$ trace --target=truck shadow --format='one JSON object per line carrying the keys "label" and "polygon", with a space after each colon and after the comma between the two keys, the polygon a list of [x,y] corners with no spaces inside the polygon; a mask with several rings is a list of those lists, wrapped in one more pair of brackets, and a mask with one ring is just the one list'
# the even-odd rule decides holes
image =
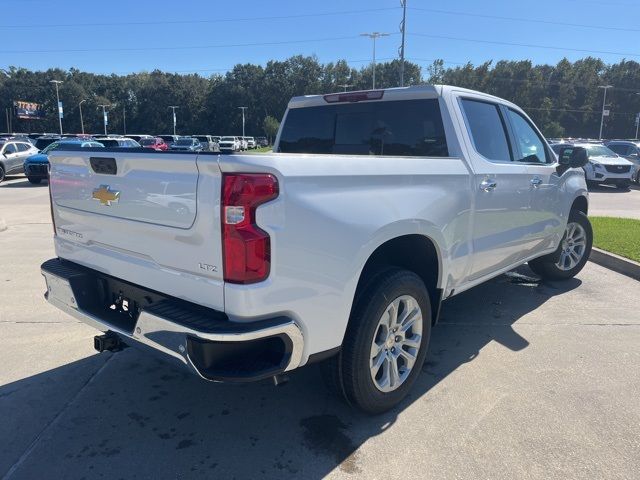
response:
{"label": "truck shadow", "polygon": [[[100,472],[112,478],[322,478],[337,468],[347,475],[361,472],[359,446],[393,426],[400,413],[415,403],[429,398],[429,391],[462,365],[473,361],[487,344],[494,341],[515,352],[525,349],[530,343],[513,329],[513,324],[554,296],[561,295],[579,286],[579,279],[556,283],[539,282],[525,266],[448,300],[443,307],[441,322],[433,331],[429,356],[412,394],[401,406],[384,415],[373,417],[356,412],[325,390],[317,365],[302,369],[293,375],[289,383],[277,388],[267,382],[248,385],[223,385],[206,383],[133,349],[114,354],[97,355],[0,387],[0,414],[13,418],[0,431],[4,438],[18,438],[17,442],[0,450],[0,476],[23,457],[10,478],[96,478]],[[32,449],[26,458],[23,453],[30,444]]]}

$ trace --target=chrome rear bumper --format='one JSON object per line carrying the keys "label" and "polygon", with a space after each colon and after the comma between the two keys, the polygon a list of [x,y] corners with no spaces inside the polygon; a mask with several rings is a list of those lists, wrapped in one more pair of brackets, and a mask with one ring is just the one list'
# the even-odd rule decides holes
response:
{"label": "chrome rear bumper", "polygon": [[[222,313],[211,310],[211,317],[207,319],[206,310],[200,309],[196,314],[184,307],[186,303],[169,297],[142,309],[126,328],[117,322],[110,321],[108,307],[104,305],[104,316],[91,302],[90,284],[98,278],[108,278],[108,276],[69,262],[53,259],[42,264],[41,270],[47,285],[46,300],[56,307],[79,320],[104,332],[110,331],[116,333],[126,343],[132,345],[139,343],[173,358],[204,379],[214,381],[255,381],[297,368],[301,363],[304,340],[300,329],[291,319],[280,317],[246,323],[221,320]],[[253,349],[265,350],[271,345],[280,345],[278,341],[282,341],[282,347],[278,346],[279,353],[268,352],[271,363],[261,361],[258,356],[251,361],[252,371],[240,369],[228,374],[216,370],[215,362],[228,364],[233,355],[243,359]],[[221,349],[227,352],[222,360],[218,353]],[[232,352],[237,348],[239,353]]]}

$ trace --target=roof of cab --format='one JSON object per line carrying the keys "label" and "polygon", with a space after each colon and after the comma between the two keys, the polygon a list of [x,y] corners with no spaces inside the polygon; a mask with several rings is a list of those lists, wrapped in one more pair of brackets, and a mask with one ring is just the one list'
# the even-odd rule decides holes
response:
{"label": "roof of cab", "polygon": [[454,86],[446,85],[419,85],[421,86],[398,87],[383,89],[342,92],[337,92],[320,95],[309,95],[293,97],[288,104],[288,108],[298,108],[305,107],[330,105],[324,98],[329,95],[339,95],[360,94],[368,92],[384,92],[382,99],[360,100],[367,102],[432,98],[436,98],[452,91],[471,94],[512,106],[517,107],[517,106],[508,101],[498,97],[481,92]]}

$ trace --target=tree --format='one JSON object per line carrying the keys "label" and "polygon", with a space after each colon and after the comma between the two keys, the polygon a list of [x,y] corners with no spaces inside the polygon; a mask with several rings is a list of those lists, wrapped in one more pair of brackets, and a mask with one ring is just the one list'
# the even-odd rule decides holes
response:
{"label": "tree", "polygon": [[272,138],[276,136],[280,126],[280,122],[275,118],[271,116],[266,116],[263,121],[263,129],[268,139],[270,144],[272,143]]}

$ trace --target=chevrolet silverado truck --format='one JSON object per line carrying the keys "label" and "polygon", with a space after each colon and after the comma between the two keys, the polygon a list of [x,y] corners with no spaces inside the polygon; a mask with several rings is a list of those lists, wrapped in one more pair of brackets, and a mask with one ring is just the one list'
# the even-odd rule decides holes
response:
{"label": "chevrolet silverado truck", "polygon": [[419,375],[442,301],[527,262],[534,272],[547,279],[566,279],[575,276],[588,261],[593,233],[587,218],[588,194],[582,169],[587,161],[585,149],[572,146],[554,153],[528,116],[516,105],[489,95],[450,86],[426,86],[296,97],[290,101],[271,155],[244,155],[75,148],[64,145],[50,154],[50,187],[56,256],[42,265],[49,303],[105,333],[94,338],[97,351],[114,351],[133,344],[172,360],[208,381],[282,380],[287,372],[321,360],[325,379],[351,404],[371,414],[386,411],[402,400]]}

